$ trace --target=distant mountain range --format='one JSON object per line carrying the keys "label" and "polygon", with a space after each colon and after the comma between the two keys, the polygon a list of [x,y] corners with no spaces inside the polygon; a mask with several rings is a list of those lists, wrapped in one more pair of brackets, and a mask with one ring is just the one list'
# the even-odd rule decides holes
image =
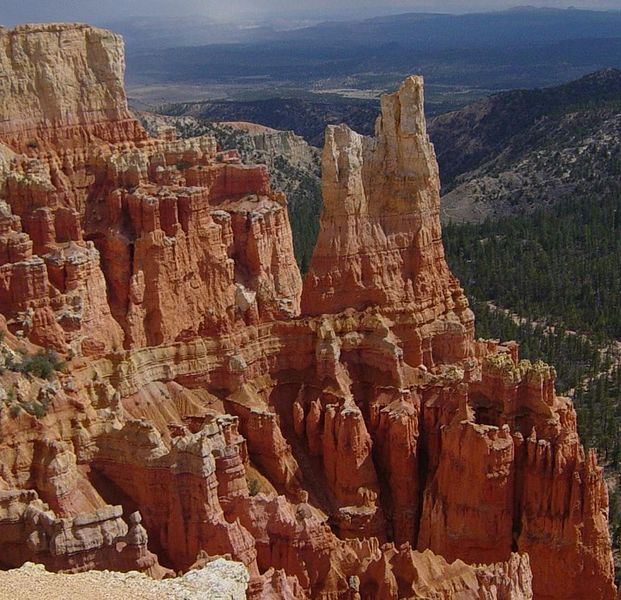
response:
{"label": "distant mountain range", "polygon": [[442,49],[520,46],[536,43],[548,43],[570,39],[619,37],[619,27],[621,23],[621,11],[592,11],[586,10],[525,7],[500,11],[464,14],[418,13],[409,13],[342,22],[325,22],[306,28],[275,33],[273,39],[292,41],[296,43],[309,42],[333,46],[344,44],[373,44],[398,43],[404,47],[436,51]]}
{"label": "distant mountain range", "polygon": [[119,19],[107,22],[105,26],[124,35],[129,48],[167,49],[189,46],[206,46],[226,43],[291,42],[295,44],[310,43],[325,47],[336,47],[344,44],[373,45],[395,43],[420,50],[431,49],[474,47],[518,46],[536,43],[547,43],[570,39],[620,37],[621,11],[560,10],[548,8],[520,7],[509,10],[463,14],[423,13],[416,12],[376,17],[333,21],[324,21],[305,27],[303,21],[285,21],[246,23],[222,22],[203,16],[169,18],[150,16]]}
{"label": "distant mountain range", "polygon": [[[115,28],[126,35],[128,47],[128,81],[133,88],[157,84],[171,86],[189,84],[214,87],[212,98],[248,99],[291,95],[292,90],[310,93],[351,88],[359,90],[383,91],[393,89],[408,74],[419,73],[455,105],[466,103],[473,98],[463,93],[473,89],[479,97],[495,90],[526,88],[559,84],[605,67],[621,67],[621,11],[526,9],[462,15],[414,13],[343,22],[328,22],[308,27],[281,30],[270,26],[260,26],[244,30],[230,25],[221,29],[208,21],[202,29],[184,19],[157,25],[153,31],[143,21],[116,24]],[[430,103],[437,102],[432,93]]]}

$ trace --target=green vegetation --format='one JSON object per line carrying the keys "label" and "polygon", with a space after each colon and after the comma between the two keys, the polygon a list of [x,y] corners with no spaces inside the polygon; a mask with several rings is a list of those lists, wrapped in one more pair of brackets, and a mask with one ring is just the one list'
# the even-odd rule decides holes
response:
{"label": "green vegetation", "polygon": [[322,198],[319,177],[293,165],[280,156],[274,160],[274,168],[277,174],[284,174],[286,180],[298,183],[294,187],[283,185],[288,201],[288,210],[292,231],[295,255],[300,269],[303,274],[308,270],[319,231],[319,220],[322,207]]}
{"label": "green vegetation", "polygon": [[614,477],[610,491],[610,508],[609,512],[610,528],[614,547],[618,549],[621,545],[621,366],[617,364],[608,372],[589,384],[579,387],[574,398],[578,414],[579,427],[583,443],[588,447],[597,448],[600,460],[605,466],[609,474]]}
{"label": "green vegetation", "polygon": [[540,359],[555,367],[557,374],[557,390],[561,393],[566,393],[581,386],[584,380],[595,376],[610,367],[612,358],[600,350],[599,346],[588,337],[569,332],[561,327],[549,328],[539,323],[517,322],[515,317],[502,310],[492,308],[485,302],[472,301],[472,307],[476,315],[476,325],[477,337],[517,341],[520,345],[520,357],[534,361]]}
{"label": "green vegetation", "polygon": [[15,387],[11,387],[8,391],[4,400],[0,405],[0,411],[7,407],[11,418],[16,419],[23,411],[37,418],[41,418],[46,415],[49,407],[49,399],[23,400],[24,399],[19,400]]}
{"label": "green vegetation", "polygon": [[31,401],[14,402],[9,404],[9,413],[12,418],[17,418],[23,411],[39,419],[47,415],[49,404],[48,402],[43,402],[36,400]]}
{"label": "green vegetation", "polygon": [[601,187],[595,182],[588,188],[584,187],[574,198],[547,210],[541,210],[530,215],[471,225],[448,225],[444,231],[445,247],[450,265],[469,295],[481,301],[490,301],[532,320],[545,319],[573,330],[588,333],[601,341],[607,338],[621,338],[621,226],[621,185]]}
{"label": "green vegetation", "polygon": [[18,349],[18,353],[21,357],[21,360],[15,360],[14,355],[3,351],[4,359],[4,366],[0,370],[0,374],[7,370],[44,379],[51,380],[54,376],[55,372],[62,371],[65,367],[65,363],[55,351],[51,350],[40,350],[34,354],[28,354],[25,349]]}
{"label": "green vegetation", "polygon": [[47,414],[48,408],[48,403],[37,401],[26,401],[12,406],[18,407],[23,410],[29,414],[38,418],[43,418]]}
{"label": "green vegetation", "polygon": [[[4,374],[6,370],[21,374],[28,379],[35,377],[41,379],[52,380],[56,372],[64,369],[65,363],[54,350],[40,350],[33,354],[29,354],[25,348],[18,348],[17,357],[4,346],[1,353],[4,359],[4,366],[0,370],[0,374]],[[37,418],[42,418],[47,414],[49,405],[49,394],[45,392],[42,386],[37,396],[26,399],[18,392],[18,388],[13,381],[0,404],[0,410],[8,409],[9,415],[13,418],[17,418],[23,411]]]}
{"label": "green vegetation", "polygon": [[21,363],[14,365],[13,370],[44,379],[52,379],[56,371],[60,371],[64,368],[65,364],[55,351],[51,350],[42,350],[32,355],[24,355]]}
{"label": "green vegetation", "polygon": [[250,496],[255,496],[259,493],[260,489],[260,485],[258,479],[254,478],[250,478],[252,479],[249,479],[248,484],[249,492]]}
{"label": "green vegetation", "polygon": [[598,448],[599,455],[606,464],[615,469],[621,468],[621,366],[616,365],[603,375],[587,386],[583,385],[577,389],[575,397],[583,441],[587,446]]}

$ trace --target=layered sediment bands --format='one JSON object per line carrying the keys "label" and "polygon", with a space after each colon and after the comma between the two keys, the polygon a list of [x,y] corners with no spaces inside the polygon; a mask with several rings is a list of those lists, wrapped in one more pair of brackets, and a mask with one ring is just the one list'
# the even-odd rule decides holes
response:
{"label": "layered sediment bands", "polygon": [[[325,376],[326,318],[260,326],[232,360],[214,361],[205,373],[205,346],[184,346],[183,362],[177,359],[181,346],[161,347],[148,358],[145,349],[138,369],[100,360],[75,374],[88,382],[94,371],[114,381],[125,377],[127,393],[144,385],[148,377],[161,378],[166,364],[177,364],[176,378],[190,386],[227,387],[226,410],[239,415],[251,463],[294,503],[303,500],[330,517],[333,531],[345,538],[381,538],[418,545],[419,551],[428,548],[452,561],[459,558],[472,563],[507,561],[515,549],[540,557],[534,569],[533,589],[544,598],[581,598],[587,586],[598,585],[603,598],[613,593],[610,543],[605,525],[607,502],[601,474],[592,455],[585,457],[575,432],[575,414],[568,400],[551,395],[554,372],[545,366],[517,360],[516,348],[475,343],[473,357],[462,364],[405,370],[393,345],[377,343],[378,332],[369,328],[370,316],[350,315],[334,319],[330,341],[332,359],[338,355],[333,377]],[[562,571],[568,560],[587,565],[593,581],[584,583],[585,574],[564,580],[562,595],[549,585],[547,572]],[[379,388],[345,374],[368,371],[367,378],[383,381]],[[279,381],[267,381],[258,366],[268,364]],[[315,347],[301,347],[298,339],[315,337]],[[281,351],[297,342],[300,352],[294,356]],[[239,516],[243,524],[258,539],[247,517]],[[320,372],[325,374],[313,384],[307,383]],[[140,355],[128,352],[136,366]],[[333,351],[346,346],[346,354]],[[412,390],[404,395],[403,385]],[[554,548],[568,548],[568,554]]]}
{"label": "layered sediment bands", "polygon": [[293,317],[300,313],[301,278],[295,262],[285,197],[271,190],[266,167],[242,165],[236,152],[218,153],[214,138],[150,140],[129,112],[123,86],[124,58],[121,38],[110,33],[85,26],[41,25],[0,32],[1,63],[6,65],[5,92],[0,110],[0,139],[3,143],[0,189],[9,206],[4,209],[1,246],[4,276],[2,312],[9,317],[11,330],[23,332],[32,342],[81,355],[98,355],[122,347],[142,347],[205,335],[261,321]]}
{"label": "layered sediment bands", "polygon": [[62,352],[72,349],[74,353],[87,355],[100,354],[122,343],[123,335],[121,328],[113,318],[106,297],[106,283],[100,268],[100,256],[92,242],[74,241],[51,245],[42,256],[33,253],[33,240],[22,231],[19,217],[13,216],[7,204],[1,203],[3,230],[0,234],[0,247],[5,251],[0,268],[0,309],[7,318],[10,329],[15,332],[19,332],[36,344]]}
{"label": "layered sediment bands", "polygon": [[[262,169],[250,169],[238,164],[221,164],[215,161],[215,149],[208,138],[195,145],[174,143],[139,154],[146,162],[130,180],[137,182],[132,189],[107,189],[107,176],[102,182],[102,193],[107,195],[106,206],[94,206],[88,216],[88,236],[95,241],[104,257],[104,269],[109,285],[112,311],[126,332],[126,346],[151,346],[170,341],[214,334],[231,328],[298,314],[301,280],[292,256],[292,241],[284,198],[270,191]],[[166,175],[165,169],[174,171],[175,180],[161,186],[157,182]],[[190,184],[192,169],[204,182],[202,188]],[[123,177],[130,170],[121,170],[117,175]],[[107,164],[121,159],[112,156]],[[178,172],[180,165],[188,172]]]}
{"label": "layered sediment bands", "polygon": [[381,97],[382,113],[377,122],[375,139],[361,136],[344,125],[328,127],[322,158],[322,186],[324,201],[320,233],[304,288],[303,312],[314,314],[339,312],[350,307],[361,309],[371,305],[378,305],[390,310],[407,308],[419,312],[436,308],[443,314],[453,310],[461,314],[467,306],[463,293],[444,260],[439,217],[439,176],[433,148],[427,136],[423,108],[423,86],[421,78],[407,78],[398,93]]}
{"label": "layered sediment bands", "polygon": [[41,147],[82,146],[95,140],[114,142],[134,140],[147,136],[128,111],[124,88],[124,54],[122,38],[108,31],[83,25],[46,24],[21,26],[12,30],[0,29],[0,67],[4,75],[0,84],[0,137],[16,151],[25,152]]}
{"label": "layered sediment bands", "polygon": [[[224,472],[222,485],[229,493],[227,497],[232,498],[238,493],[248,495],[239,445],[246,442],[234,431],[228,432],[232,442],[227,445],[222,430],[230,425],[211,422],[196,434],[181,430],[168,450],[154,426],[145,421],[128,421],[122,429],[110,431],[99,443],[99,452],[94,461],[94,466],[136,503],[144,513],[145,523],[153,533],[176,569],[188,569],[202,550],[214,556],[228,554],[247,565],[252,575],[257,573],[254,539],[237,521],[230,523],[225,520],[218,496],[219,483],[217,471],[218,465]],[[237,485],[230,483],[231,469],[239,480]],[[236,470],[230,468],[237,463],[241,468]]]}
{"label": "layered sediment bands", "polygon": [[510,554],[513,540],[514,448],[508,425],[501,428],[480,425],[467,421],[456,421],[442,432],[442,451],[434,482],[426,491],[419,543],[420,547],[441,548],[441,554],[449,560],[461,557],[468,562],[492,562],[498,556],[506,557]]}
{"label": "layered sediment bands", "polygon": [[123,510],[121,506],[105,506],[89,513],[83,512],[76,516],[60,518],[39,499],[34,491],[0,492],[0,535],[3,559],[0,563],[4,568],[16,567],[28,561],[35,561],[45,565],[48,569],[61,572],[78,572],[90,569],[109,569],[127,572],[137,570],[147,573],[156,579],[170,573],[158,564],[158,558],[147,549],[148,537],[139,513],[129,515],[130,526],[123,519]]}
{"label": "layered sediment bands", "polygon": [[[0,108],[0,326],[6,333],[0,344],[0,564],[6,568],[34,560],[60,572],[99,569],[139,570],[160,578],[170,569],[186,571],[222,554],[246,565],[249,598],[316,598],[322,600],[437,598],[578,600],[615,597],[605,485],[594,454],[585,454],[576,432],[576,417],[571,401],[555,396],[553,368],[520,360],[517,344],[474,340],[474,318],[462,291],[445,263],[441,241],[437,165],[425,132],[421,78],[408,78],[397,93],[384,97],[375,139],[363,138],[343,126],[327,130],[323,180],[325,205],[319,240],[304,287],[295,264],[285,198],[270,188],[266,167],[243,165],[235,151],[220,152],[211,137],[184,140],[147,138],[128,112],[122,87],[122,50],[117,36],[85,27],[51,25],[0,32],[7,71]],[[62,353],[67,366],[46,382],[26,362],[41,346]],[[23,102],[15,96],[21,80]]]}

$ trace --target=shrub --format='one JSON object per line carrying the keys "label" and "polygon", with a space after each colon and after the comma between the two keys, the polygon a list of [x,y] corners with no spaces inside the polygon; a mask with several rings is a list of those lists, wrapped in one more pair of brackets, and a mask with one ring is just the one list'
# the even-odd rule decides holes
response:
{"label": "shrub", "polygon": [[48,408],[48,404],[43,402],[35,401],[25,401],[21,402],[15,402],[10,404],[9,413],[12,418],[17,418],[20,414],[23,411],[39,419],[47,415]]}
{"label": "shrub", "polygon": [[37,401],[22,404],[22,408],[28,413],[36,418],[40,418],[44,417],[47,413],[48,408],[47,404],[42,403]]}
{"label": "shrub", "polygon": [[255,496],[259,493],[260,489],[260,485],[258,479],[254,478],[253,478],[249,480],[248,485],[250,496]]}
{"label": "shrub", "polygon": [[63,369],[65,365],[56,352],[48,350],[40,351],[33,355],[25,355],[20,365],[15,368],[20,372],[30,374],[37,377],[51,380],[55,372]]}

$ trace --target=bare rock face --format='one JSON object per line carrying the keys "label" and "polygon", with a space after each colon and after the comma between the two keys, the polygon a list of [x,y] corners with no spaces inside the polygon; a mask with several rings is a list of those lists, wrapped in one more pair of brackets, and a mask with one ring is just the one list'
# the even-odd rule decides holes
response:
{"label": "bare rock face", "polygon": [[[0,208],[4,225],[0,234],[0,246],[3,250],[0,271],[2,286],[0,290],[0,305],[12,331],[19,332],[36,344],[62,352],[72,347],[75,352],[87,355],[97,354],[122,344],[123,336],[121,328],[112,317],[110,308],[106,300],[106,282],[100,268],[100,256],[92,242],[85,242],[78,236],[73,240],[57,244],[53,231],[44,245],[38,237],[31,237],[23,231],[21,219],[12,213],[11,208],[3,201]],[[37,242],[41,243],[40,256],[34,253]],[[37,211],[31,214],[51,214]],[[39,235],[40,230],[31,233]]]}
{"label": "bare rock face", "polygon": [[27,26],[0,32],[1,64],[6,65],[0,132],[1,151],[0,189],[9,202],[1,211],[0,249],[3,281],[0,304],[12,330],[41,345],[86,356],[97,356],[118,348],[153,345],[299,314],[301,279],[294,259],[285,198],[271,190],[266,168],[242,166],[236,152],[218,153],[213,138],[150,140],[128,110],[123,86],[124,60],[121,38],[111,33],[83,26]]}
{"label": "bare rock face", "polygon": [[[215,332],[268,319],[298,314],[301,278],[292,258],[292,241],[284,199],[271,191],[265,169],[240,166],[238,157],[230,156],[223,163],[211,137],[188,141],[156,143],[130,153],[112,154],[100,165],[100,193],[107,197],[105,205],[94,206],[88,215],[88,236],[95,240],[105,258],[104,271],[110,286],[110,302],[113,313],[126,331],[126,346],[156,345],[167,341]],[[180,301],[186,307],[183,312],[178,311]],[[129,182],[119,189],[119,180]]]}
{"label": "bare rock face", "polygon": [[[235,431],[229,431],[229,437],[233,437],[231,446],[226,444],[221,425],[213,422],[194,435],[189,432],[173,439],[172,449],[168,451],[156,429],[147,421],[128,421],[121,430],[113,430],[102,438],[98,445],[100,450],[93,463],[98,470],[143,508],[146,526],[158,536],[158,545],[165,549],[176,569],[188,569],[201,551],[214,555],[230,555],[247,565],[251,573],[257,574],[254,540],[238,521],[227,522],[219,500],[219,486],[227,490],[227,500],[237,494],[248,495],[239,445],[245,442]],[[226,479],[220,483],[218,479],[218,466],[224,472],[226,464]],[[230,478],[234,472],[239,485],[233,485]],[[226,455],[227,461],[217,460]]]}
{"label": "bare rock face", "polygon": [[146,136],[128,111],[123,84],[124,70],[124,54],[122,38],[110,32],[83,25],[48,24],[19,26],[14,30],[0,30],[0,65],[4,75],[0,87],[0,137],[14,150],[22,152],[49,146],[81,146],[96,139],[114,142],[133,140]]}
{"label": "bare rock face", "polygon": [[[553,368],[520,360],[517,344],[475,340],[473,316],[463,292],[444,261],[440,227],[437,165],[425,131],[421,78],[408,78],[397,93],[384,97],[375,139],[364,138],[344,127],[329,128],[323,156],[325,207],[318,244],[303,288],[295,262],[285,197],[271,189],[266,167],[243,165],[235,151],[220,152],[211,137],[149,139],[128,112],[122,87],[123,57],[119,37],[84,26],[49,25],[0,32],[5,70],[0,107],[0,327],[5,333],[0,348],[0,567],[12,568],[31,560],[63,573],[92,569],[137,570],[155,577],[203,566],[216,556],[233,558],[248,569],[248,598],[397,599],[414,597],[549,600],[615,597],[606,487],[594,453],[585,454],[576,431],[576,415],[570,400],[555,396]],[[21,361],[41,347],[57,350],[68,364],[49,381],[22,373]]]}
{"label": "bare rock face", "polygon": [[55,571],[62,572],[78,572],[90,569],[112,569],[126,572],[136,570],[141,571],[159,579],[170,572],[159,565],[157,556],[147,550],[148,538],[146,531],[140,524],[140,513],[130,515],[131,526],[122,519],[123,511],[122,506],[104,506],[90,513],[83,512],[73,517],[60,518],[38,499],[35,492],[0,492],[0,535],[3,541],[4,554],[3,566],[16,567],[27,561],[36,561]]}
{"label": "bare rock face", "polygon": [[423,110],[423,86],[421,78],[409,77],[396,94],[382,96],[382,113],[376,123],[376,138],[365,138],[343,125],[328,128],[322,159],[322,183],[324,202],[320,233],[304,288],[303,312],[314,314],[339,312],[350,307],[361,309],[375,305],[391,310],[407,307],[416,312],[433,311],[437,315],[456,309],[460,312],[466,304],[462,291],[446,265],[441,239],[439,216],[439,176],[433,148],[427,136]]}

